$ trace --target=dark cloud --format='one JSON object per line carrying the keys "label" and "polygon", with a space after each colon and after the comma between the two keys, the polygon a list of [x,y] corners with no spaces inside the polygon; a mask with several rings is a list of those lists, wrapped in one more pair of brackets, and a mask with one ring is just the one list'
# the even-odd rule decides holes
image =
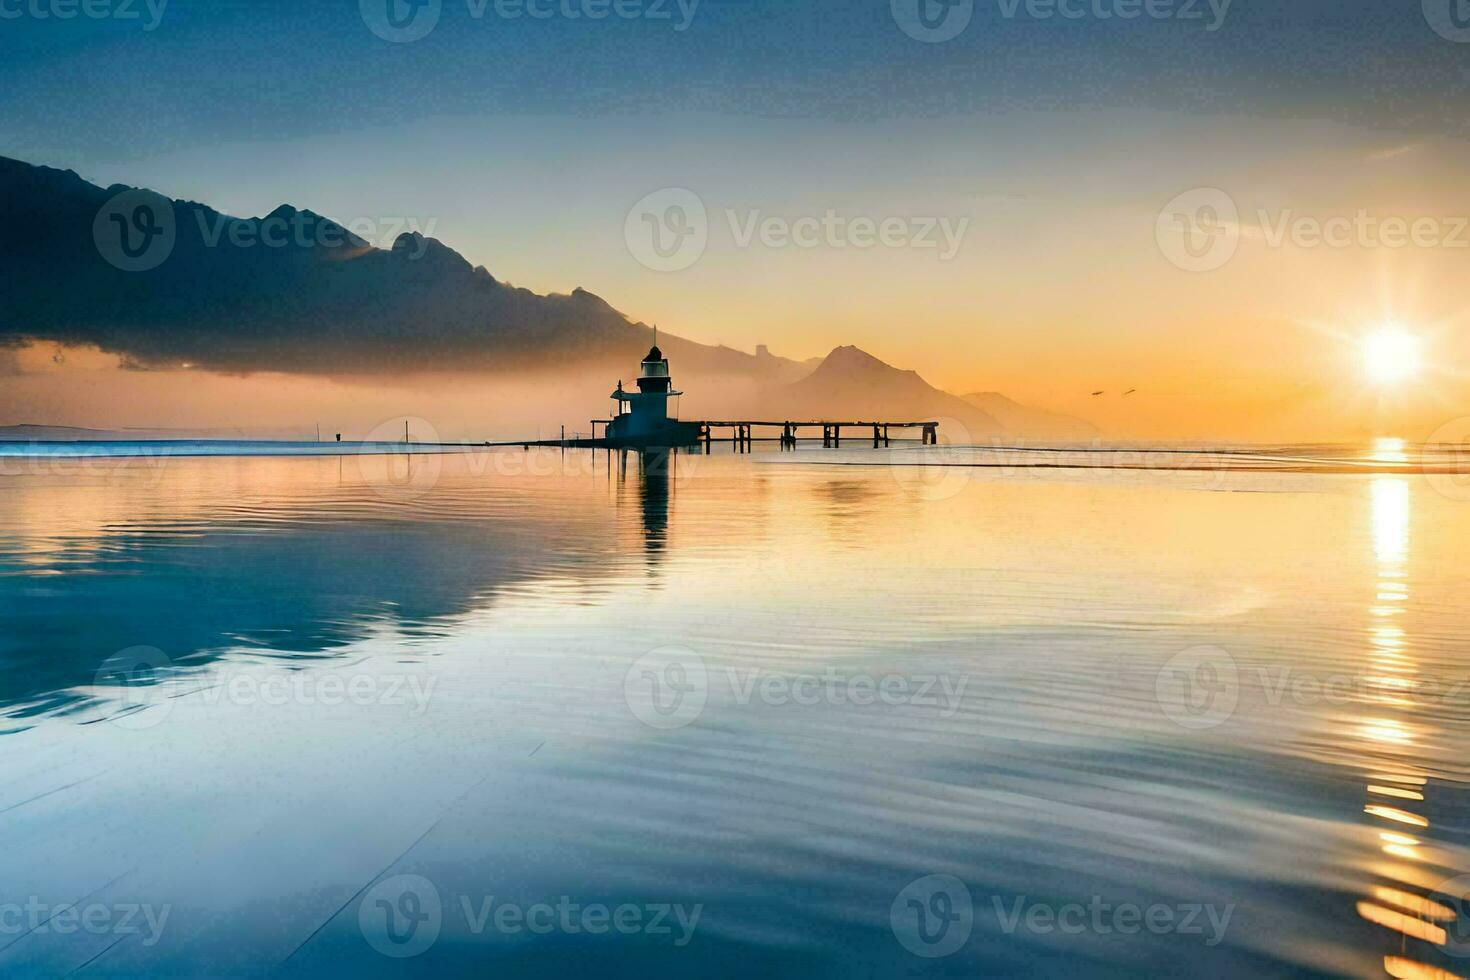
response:
{"label": "dark cloud", "polygon": [[[262,218],[234,219],[199,204],[169,200],[123,187],[99,188],[73,174],[0,158],[0,328],[0,345],[38,339],[98,347],[121,356],[126,366],[143,369],[184,365],[225,372],[277,371],[333,375],[480,370],[616,357],[626,361],[647,347],[649,331],[585,290],[547,297],[503,283],[436,240],[405,232],[389,250],[374,248],[326,218],[285,206]],[[691,366],[742,372],[756,369],[755,357],[667,337]]]}

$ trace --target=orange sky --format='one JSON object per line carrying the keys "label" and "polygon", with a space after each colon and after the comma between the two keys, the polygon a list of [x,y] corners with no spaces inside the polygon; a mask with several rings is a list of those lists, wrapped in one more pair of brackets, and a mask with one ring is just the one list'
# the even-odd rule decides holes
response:
{"label": "orange sky", "polygon": [[[1074,130],[1020,116],[976,120],[966,128],[930,122],[877,126],[768,122],[758,155],[734,140],[649,145],[635,125],[608,146],[604,185],[551,200],[530,173],[570,187],[533,146],[494,182],[468,189],[437,180],[431,165],[388,164],[327,180],[312,168],[245,181],[246,171],[263,172],[263,146],[163,156],[86,176],[136,180],[240,214],[263,214],[285,199],[343,220],[364,214],[418,215],[433,234],[503,280],[545,293],[585,286],[630,316],[698,341],[805,358],[851,343],[948,391],[998,390],[1028,404],[1083,416],[1117,439],[1344,440],[1383,432],[1419,439],[1470,411],[1470,335],[1465,331],[1464,264],[1470,253],[1464,140],[1403,138],[1381,131],[1284,119],[1191,120],[1165,113],[1111,113],[1079,118]],[[24,372],[0,383],[0,421],[95,425],[296,427],[363,432],[392,417],[419,415],[454,433],[519,435],[529,426],[577,426],[604,410],[606,380],[541,378],[535,391],[512,393],[489,382],[402,380],[387,386],[265,376],[247,378],[116,371],[108,359],[70,350],[58,365],[47,348],[20,357]],[[842,217],[963,218],[966,230],[952,259],[916,247],[775,246],[736,237],[742,221],[820,216],[830,209]],[[628,209],[651,188],[677,185],[696,188],[708,212],[709,246],[688,269],[665,273],[642,266],[624,238]],[[1216,268],[1189,272],[1159,221],[1171,199],[1194,188],[1222,188],[1235,206],[1234,254]],[[1359,340],[1390,321],[1422,338],[1424,371],[1407,383],[1385,388],[1367,382]],[[419,160],[495,149],[452,142],[450,125],[406,131]],[[305,139],[291,148],[305,160],[355,153],[373,140],[355,135]],[[846,164],[886,143],[928,146],[922,157],[868,158],[866,171]],[[1428,229],[1417,243],[1393,240],[1394,221]],[[1322,242],[1312,225],[1351,225],[1344,241]]]}
{"label": "orange sky", "polygon": [[[352,5],[193,5],[147,30],[94,33],[105,25],[46,18],[11,19],[0,74],[13,103],[0,154],[77,172],[95,184],[143,186],[237,216],[264,216],[283,204],[312,209],[387,246],[396,230],[421,229],[505,282],[546,294],[586,288],[632,318],[694,340],[806,359],[851,343],[948,391],[998,390],[1030,405],[1081,415],[1118,439],[1342,440],[1384,431],[1419,439],[1470,412],[1470,339],[1464,278],[1470,251],[1470,145],[1464,120],[1466,32],[1450,22],[1448,0],[1208,4],[1212,18],[1114,17],[1081,3],[1078,18],[1041,16],[1025,4],[937,4],[966,21],[952,37],[925,36],[882,1],[830,0],[818,3],[707,3],[684,28],[582,19],[487,21],[457,13],[420,38],[386,38]],[[366,429],[409,413],[464,433],[571,424],[605,408],[606,380],[548,376],[518,393],[490,381],[403,379],[364,385],[317,379],[119,372],[83,352],[38,351],[0,358],[0,422]],[[696,199],[702,244],[689,262],[659,269],[635,242],[643,202],[675,189]],[[1393,321],[1422,339],[1424,372],[1393,387],[1368,385],[1359,339]],[[901,234],[876,244],[826,232],[806,244],[788,232],[831,216],[839,227],[897,225]],[[343,78],[370,78],[373,99]]]}

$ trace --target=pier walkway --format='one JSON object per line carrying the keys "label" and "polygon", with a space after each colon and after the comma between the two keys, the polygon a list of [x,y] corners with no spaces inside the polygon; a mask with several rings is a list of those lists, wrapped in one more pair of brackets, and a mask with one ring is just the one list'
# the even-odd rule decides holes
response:
{"label": "pier walkway", "polygon": [[[802,430],[820,429],[823,448],[841,447],[844,428],[855,434],[849,441],[866,442],[870,437],[873,449],[890,445],[890,429],[919,429],[923,445],[937,445],[938,421],[828,421],[699,420],[699,440],[708,452],[714,441],[729,442],[741,452],[749,452],[754,441],[778,441],[783,449],[795,448]],[[608,419],[592,420],[592,439],[564,440],[561,444],[609,446],[609,440],[597,437],[597,425],[608,426]],[[757,428],[780,430],[779,434],[757,437],[753,434]],[[729,434],[716,438],[715,429],[727,430]]]}

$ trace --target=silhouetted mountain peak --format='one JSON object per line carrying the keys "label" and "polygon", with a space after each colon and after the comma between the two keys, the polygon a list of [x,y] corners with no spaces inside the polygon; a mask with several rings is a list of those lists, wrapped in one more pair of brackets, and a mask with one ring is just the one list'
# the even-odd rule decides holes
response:
{"label": "silhouetted mountain peak", "polygon": [[881,369],[896,370],[879,359],[854,345],[845,345],[834,348],[825,359],[824,364],[845,369]]}
{"label": "silhouetted mountain peak", "polygon": [[33,165],[17,160],[0,156],[0,180],[4,181],[6,187],[18,185],[18,194],[32,195],[50,193],[72,199],[85,196],[103,199],[111,192],[128,189],[118,184],[108,191],[88,182],[75,171]]}
{"label": "silhouetted mountain peak", "polygon": [[579,286],[573,289],[570,298],[588,309],[611,313],[621,316],[617,311],[600,296]]}
{"label": "silhouetted mountain peak", "polygon": [[[502,283],[438,240],[407,230],[387,249],[375,248],[324,216],[284,203],[262,218],[235,218],[202,204],[171,200],[176,234],[160,238],[153,229],[123,225],[116,243],[98,236],[114,227],[98,220],[111,197],[136,188],[118,184],[105,189],[75,174],[0,157],[0,338],[0,348],[33,339],[96,347],[140,368],[190,363],[203,370],[362,374],[384,371],[464,371],[612,359],[624,365],[647,349],[647,330],[584,288],[567,295],[543,295]],[[798,366],[782,359],[767,360],[668,336],[686,370],[776,378]]]}
{"label": "silhouetted mountain peak", "polygon": [[844,345],[833,349],[817,368],[813,375],[838,376],[847,379],[866,378],[870,380],[885,378],[901,381],[906,384],[925,384],[916,371],[897,368],[853,345]]}
{"label": "silhouetted mountain peak", "polygon": [[839,366],[848,369],[868,369],[899,370],[858,347],[853,345],[845,345],[834,348],[828,355],[825,361],[835,367]]}
{"label": "silhouetted mountain peak", "polygon": [[978,405],[989,403],[999,405],[1009,405],[1019,407],[1019,403],[999,392],[990,391],[974,392],[961,395],[962,398]]}
{"label": "silhouetted mountain peak", "polygon": [[391,256],[443,275],[474,279],[474,266],[457,251],[434,238],[427,237],[416,231],[410,231],[399,234],[391,246]]}
{"label": "silhouetted mountain peak", "polygon": [[1003,427],[987,413],[927,384],[915,371],[896,368],[853,345],[835,348],[810,375],[786,387],[777,399],[793,415],[817,418],[841,418],[876,421],[914,421],[945,420],[959,440],[1002,433]]}

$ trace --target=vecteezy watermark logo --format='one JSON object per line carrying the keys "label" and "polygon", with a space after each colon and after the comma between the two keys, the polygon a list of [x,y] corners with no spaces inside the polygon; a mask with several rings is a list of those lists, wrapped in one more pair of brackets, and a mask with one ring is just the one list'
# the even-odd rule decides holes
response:
{"label": "vecteezy watermark logo", "polygon": [[[690,28],[701,0],[466,0],[470,17],[476,20],[482,19],[490,8],[498,19],[517,20],[526,17],[537,20],[555,19],[600,21],[613,17],[622,20],[641,20],[672,23],[675,33],[681,33]],[[674,21],[676,8],[679,19]]]}
{"label": "vecteezy watermark logo", "polygon": [[624,696],[630,710],[637,719],[653,728],[666,730],[684,727],[698,718],[703,711],[708,697],[708,672],[702,658],[691,651],[674,647],[665,647],[650,652],[639,658],[629,667],[624,679]]}
{"label": "vecteezy watermark logo", "polygon": [[975,5],[974,0],[890,0],[891,13],[899,28],[912,39],[927,43],[937,43],[951,40],[966,30],[972,19]]}
{"label": "vecteezy watermark logo", "polygon": [[[1208,32],[1216,32],[1223,26],[1233,0],[996,0],[997,14],[1006,21],[1023,18],[1040,21],[1063,20],[1131,21],[1141,19],[1154,20],[1205,21],[1207,7],[1211,18],[1203,28]],[[951,40],[963,32],[971,21],[975,6],[974,0],[889,0],[893,17],[904,33],[919,41],[935,43]]]}
{"label": "vecteezy watermark logo", "polygon": [[439,21],[442,11],[442,0],[359,0],[359,10],[363,21],[374,34],[383,40],[395,43],[404,43],[419,40],[431,32]]}
{"label": "vecteezy watermark logo", "polygon": [[1238,703],[1240,686],[1237,665],[1228,652],[1216,646],[1195,646],[1182,651],[1170,658],[1158,672],[1155,685],[1156,698],[1165,715],[1184,729],[1198,730],[1216,727],[1232,716]]}
{"label": "vecteezy watermark logo", "polygon": [[[471,20],[481,21],[489,14],[503,21],[563,19],[572,21],[635,20],[671,24],[676,34],[689,30],[701,0],[465,0],[466,12]],[[358,0],[363,21],[375,35],[390,42],[401,43],[419,40],[435,28],[442,14],[442,0]]]}
{"label": "vecteezy watermark logo", "polygon": [[577,901],[570,894],[535,902],[515,902],[496,895],[459,894],[444,902],[432,881],[417,875],[401,875],[378,883],[364,895],[358,907],[360,930],[371,947],[386,956],[400,959],[420,955],[436,943],[446,918],[454,920],[453,928],[477,937],[490,933],[506,936],[565,934],[570,936],[591,935],[647,936],[682,949],[691,943],[704,909],[704,905],[663,902],[609,904]]}
{"label": "vecteezy watermark logo", "polygon": [[1223,267],[1235,255],[1240,235],[1238,208],[1229,194],[1217,188],[1205,187],[1185,191],[1166,204],[1157,215],[1155,233],[1159,249],[1172,264],[1187,271],[1196,272],[1212,271]]}
{"label": "vecteezy watermark logo", "polygon": [[1430,435],[1424,448],[1425,456],[1422,466],[1428,483],[1440,494],[1454,500],[1470,500],[1470,416],[1462,416],[1440,426]]}
{"label": "vecteezy watermark logo", "polygon": [[[971,222],[971,217],[846,214],[829,207],[819,214],[771,215],[758,208],[729,208],[724,211],[730,243],[734,248],[861,250],[876,248],[926,250],[935,252],[939,261],[948,262],[958,254]],[[625,219],[624,234],[630,253],[641,263],[654,271],[673,272],[689,268],[703,256],[712,233],[705,204],[697,194],[684,188],[668,188],[646,196],[632,208]]]}
{"label": "vecteezy watermark logo", "polygon": [[79,16],[93,20],[142,21],[144,9],[149,18],[143,25],[143,30],[150,33],[161,24],[169,0],[0,0],[0,20],[14,20],[28,17],[37,20],[70,20]]}
{"label": "vecteezy watermark logo", "polygon": [[1075,21],[1089,19],[1101,21],[1146,19],[1155,21],[1174,20],[1184,22],[1205,21],[1207,7],[1213,18],[1204,26],[1205,32],[1216,32],[1223,26],[1233,0],[996,0],[1001,15],[1008,20],[1023,15],[1029,19],[1046,21],[1058,18]]}
{"label": "vecteezy watermark logo", "polygon": [[159,649],[149,646],[134,646],[118,652],[105,660],[95,675],[95,686],[113,695],[120,704],[119,708],[108,716],[108,720],[119,727],[131,730],[148,729],[160,723],[172,708],[171,690],[165,682],[173,672],[172,660]]}
{"label": "vecteezy watermark logo", "polygon": [[1384,215],[1361,208],[1352,213],[1321,215],[1299,214],[1292,209],[1256,209],[1251,220],[1244,220],[1231,196],[1215,188],[1196,188],[1175,198],[1158,215],[1155,234],[1161,251],[1175,266],[1194,272],[1212,271],[1225,265],[1233,256],[1242,237],[1272,248],[1318,249],[1398,249],[1407,248],[1470,250],[1470,215]]}
{"label": "vecteezy watermark logo", "polygon": [[172,202],[156,193],[141,188],[121,192],[108,200],[94,217],[93,230],[94,242],[101,256],[114,267],[127,272],[148,271],[162,264],[172,252],[176,239],[176,223]]}
{"label": "vecteezy watermark logo", "polygon": [[172,909],[171,904],[89,902],[81,905],[67,903],[53,904],[31,895],[25,902],[0,902],[0,936],[22,937],[28,935],[69,935],[81,932],[96,936],[114,935],[121,937],[142,935],[140,942],[143,947],[155,946],[162,936]]}
{"label": "vecteezy watermark logo", "polygon": [[766,248],[837,249],[868,249],[877,246],[893,249],[937,250],[939,261],[950,261],[957,255],[971,221],[969,217],[920,217],[845,215],[828,208],[822,216],[810,215],[792,217],[764,215],[760,209],[727,209],[725,213],[733,242],[737,248],[746,249],[757,241]]}
{"label": "vecteezy watermark logo", "polygon": [[681,903],[625,903],[613,906],[598,902],[586,903],[575,901],[568,895],[559,896],[555,903],[544,901],[525,904],[500,900],[494,895],[484,895],[473,901],[470,895],[460,895],[459,904],[468,932],[478,936],[490,929],[505,935],[563,933],[569,935],[643,935],[655,937],[671,937],[672,946],[683,948],[692,940],[704,907],[701,902],[688,907]]}
{"label": "vecteezy watermark logo", "polygon": [[1458,958],[1470,957],[1470,875],[1461,875],[1442,882],[1431,892],[1430,899],[1444,910],[1436,917],[1442,919],[1445,937],[1441,947],[1451,956]]}
{"label": "vecteezy watermark logo", "polygon": [[867,707],[880,704],[889,707],[905,705],[939,709],[941,717],[952,718],[961,707],[969,677],[963,674],[957,678],[945,674],[843,673],[830,666],[821,674],[810,673],[788,676],[755,669],[742,672],[738,668],[727,667],[724,672],[735,703],[744,706],[756,701],[771,707],[796,706]]}
{"label": "vecteezy watermark logo", "polygon": [[685,188],[665,188],[649,194],[636,203],[627,214],[624,227],[625,242],[632,256],[645,267],[658,272],[673,272],[687,269],[701,258],[708,244],[709,226],[705,206],[700,196]]}
{"label": "vecteezy watermark logo", "polygon": [[977,473],[982,472],[975,467],[976,460],[971,433],[965,425],[956,418],[936,418],[937,427],[933,431],[935,450],[917,454],[908,449],[894,448],[889,449],[887,472],[906,493],[924,503],[937,503],[951,499],[973,485]]}
{"label": "vecteezy watermark logo", "polygon": [[890,922],[894,935],[904,948],[915,955],[926,958],[937,958],[951,955],[963,947],[969,940],[974,925],[974,909],[970,892],[964,883],[953,875],[933,874],[914,880],[899,892],[890,909]]}
{"label": "vecteezy watermark logo", "polygon": [[409,958],[423,953],[437,940],[442,926],[442,904],[438,890],[428,879],[418,875],[398,875],[380,882],[365,892],[358,909],[359,927],[368,944],[379,953],[392,958]]}
{"label": "vecteezy watermark logo", "polygon": [[405,708],[412,718],[426,714],[438,677],[431,675],[388,673],[360,669],[307,671],[249,670],[221,662],[193,679],[202,703],[211,707],[224,703],[232,705],[275,707],[298,705],[328,708],[343,706],[380,706]]}
{"label": "vecteezy watermark logo", "polygon": [[1470,43],[1470,0],[1422,0],[1423,14],[1430,27],[1439,35],[1448,40],[1459,43]]}
{"label": "vecteezy watermark logo", "polygon": [[396,502],[409,502],[430,492],[436,487],[442,475],[444,456],[441,447],[441,438],[433,424],[425,419],[413,417],[388,420],[374,427],[359,446],[360,451],[354,458],[363,484],[385,499]]}
{"label": "vecteezy watermark logo", "polygon": [[1131,902],[1113,903],[1095,894],[1086,902],[1070,902],[1058,904],[1029,901],[1026,896],[1016,896],[1008,903],[997,895],[992,897],[992,904],[1002,932],[1007,935],[1023,932],[1035,935],[1079,935],[1089,933],[1100,935],[1134,935],[1145,932],[1155,935],[1201,936],[1205,947],[1214,947],[1224,940],[1236,904],[1232,902],[1222,907],[1211,903],[1152,903],[1144,906]]}
{"label": "vecteezy watermark logo", "polygon": [[1265,209],[1257,209],[1256,216],[1260,236],[1268,247],[1277,248],[1289,245],[1298,248],[1381,248],[1397,249],[1411,246],[1422,248],[1470,249],[1470,239],[1466,233],[1470,226],[1470,217],[1417,215],[1411,218],[1397,215],[1377,215],[1365,209],[1358,209],[1351,217],[1340,214],[1321,218],[1309,215],[1298,215],[1289,208],[1275,214]]}

